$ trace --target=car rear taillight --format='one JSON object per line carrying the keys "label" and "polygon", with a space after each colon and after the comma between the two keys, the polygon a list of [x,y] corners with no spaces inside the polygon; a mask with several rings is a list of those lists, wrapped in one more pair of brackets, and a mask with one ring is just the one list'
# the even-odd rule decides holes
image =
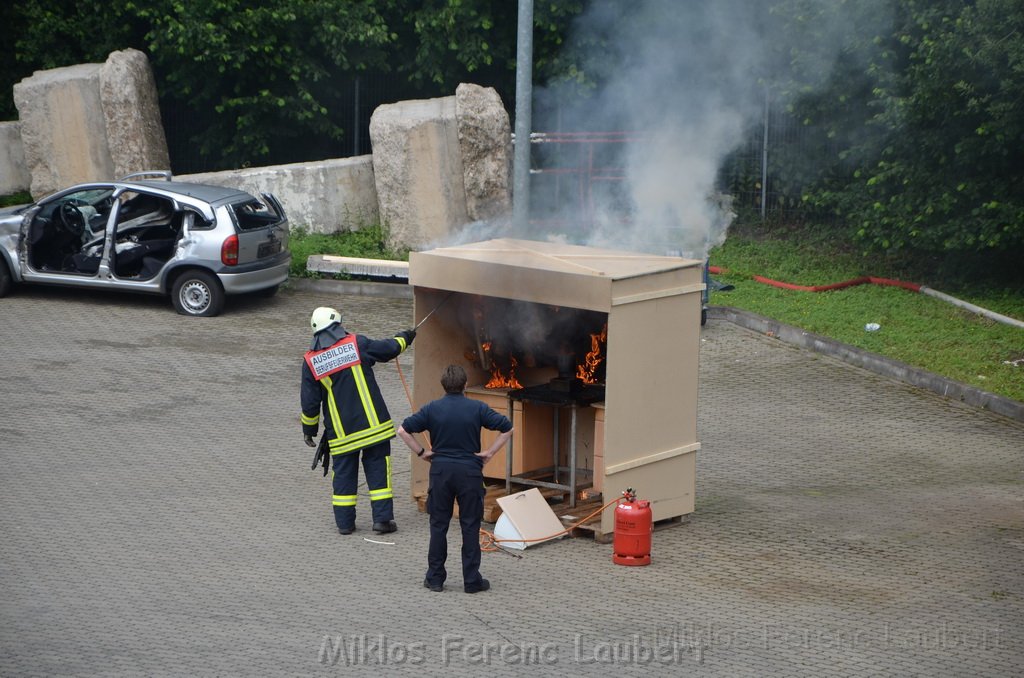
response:
{"label": "car rear taillight", "polygon": [[239,243],[238,236],[233,234],[224,240],[221,251],[221,260],[224,265],[229,266],[237,265],[239,256]]}

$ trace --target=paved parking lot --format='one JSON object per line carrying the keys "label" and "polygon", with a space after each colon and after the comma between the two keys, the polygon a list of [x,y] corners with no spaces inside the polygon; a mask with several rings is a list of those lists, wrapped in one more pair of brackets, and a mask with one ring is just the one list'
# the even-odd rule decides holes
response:
{"label": "paved parking lot", "polygon": [[[711,321],[702,331],[697,511],[687,523],[655,532],[652,566],[631,569],[611,564],[611,546],[576,538],[529,548],[521,558],[485,553],[483,570],[494,586],[489,593],[467,596],[455,582],[441,595],[422,588],[428,525],[409,498],[409,461],[399,442],[394,463],[399,531],[375,544],[363,485],[356,534],[343,538],[334,530],[328,481],[311,469],[298,422],[299,359],[308,342],[308,314],[316,305],[338,305],[352,330],[378,337],[411,324],[411,301],[287,289],[271,301],[236,299],[219,319],[184,319],[159,298],[22,288],[0,302],[0,445],[3,468],[0,493],[0,675],[604,675],[621,674],[1019,676],[1024,656],[1024,426],[723,322]],[[396,419],[411,411],[393,363],[376,369]],[[408,353],[401,362],[410,377],[412,361]]]}

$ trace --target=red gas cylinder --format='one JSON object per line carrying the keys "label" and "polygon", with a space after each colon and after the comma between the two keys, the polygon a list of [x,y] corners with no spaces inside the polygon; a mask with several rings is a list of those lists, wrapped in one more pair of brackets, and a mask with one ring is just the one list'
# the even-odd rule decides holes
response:
{"label": "red gas cylinder", "polygon": [[632,488],[628,488],[620,499],[614,513],[613,562],[620,565],[634,566],[649,565],[651,561],[650,557],[653,525],[651,508],[649,501],[636,499],[636,494]]}

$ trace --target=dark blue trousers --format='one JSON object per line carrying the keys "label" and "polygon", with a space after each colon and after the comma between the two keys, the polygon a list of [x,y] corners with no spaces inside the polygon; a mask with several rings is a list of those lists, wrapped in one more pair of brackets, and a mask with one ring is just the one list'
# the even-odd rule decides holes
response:
{"label": "dark blue trousers", "polygon": [[483,513],[484,490],[482,469],[460,463],[435,459],[431,464],[427,508],[429,514],[430,536],[428,555],[428,568],[425,579],[431,584],[443,584],[447,576],[445,564],[447,557],[447,534],[456,500],[459,507],[459,519],[462,535],[462,562],[463,582],[465,587],[478,586],[482,578],[479,571],[481,556],[479,540],[479,531]]}
{"label": "dark blue trousers", "polygon": [[371,447],[341,454],[332,457],[333,471],[333,491],[332,504],[337,526],[341,529],[355,528],[359,462],[361,456],[370,497],[373,523],[393,521],[393,495],[391,477],[390,441],[385,441]]}

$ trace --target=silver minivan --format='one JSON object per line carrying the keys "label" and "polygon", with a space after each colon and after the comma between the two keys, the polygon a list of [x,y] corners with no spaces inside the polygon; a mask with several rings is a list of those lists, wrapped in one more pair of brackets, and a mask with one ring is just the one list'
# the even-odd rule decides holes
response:
{"label": "silver minivan", "polygon": [[49,196],[34,204],[0,210],[0,297],[7,295],[17,282],[127,290],[169,295],[177,312],[193,316],[214,316],[221,312],[227,295],[256,292],[270,297],[287,278],[291,259],[288,243],[289,225],[280,201],[266,192],[259,198],[238,189],[174,181],[169,172],[145,172],[111,182],[94,182],[77,185]]}

